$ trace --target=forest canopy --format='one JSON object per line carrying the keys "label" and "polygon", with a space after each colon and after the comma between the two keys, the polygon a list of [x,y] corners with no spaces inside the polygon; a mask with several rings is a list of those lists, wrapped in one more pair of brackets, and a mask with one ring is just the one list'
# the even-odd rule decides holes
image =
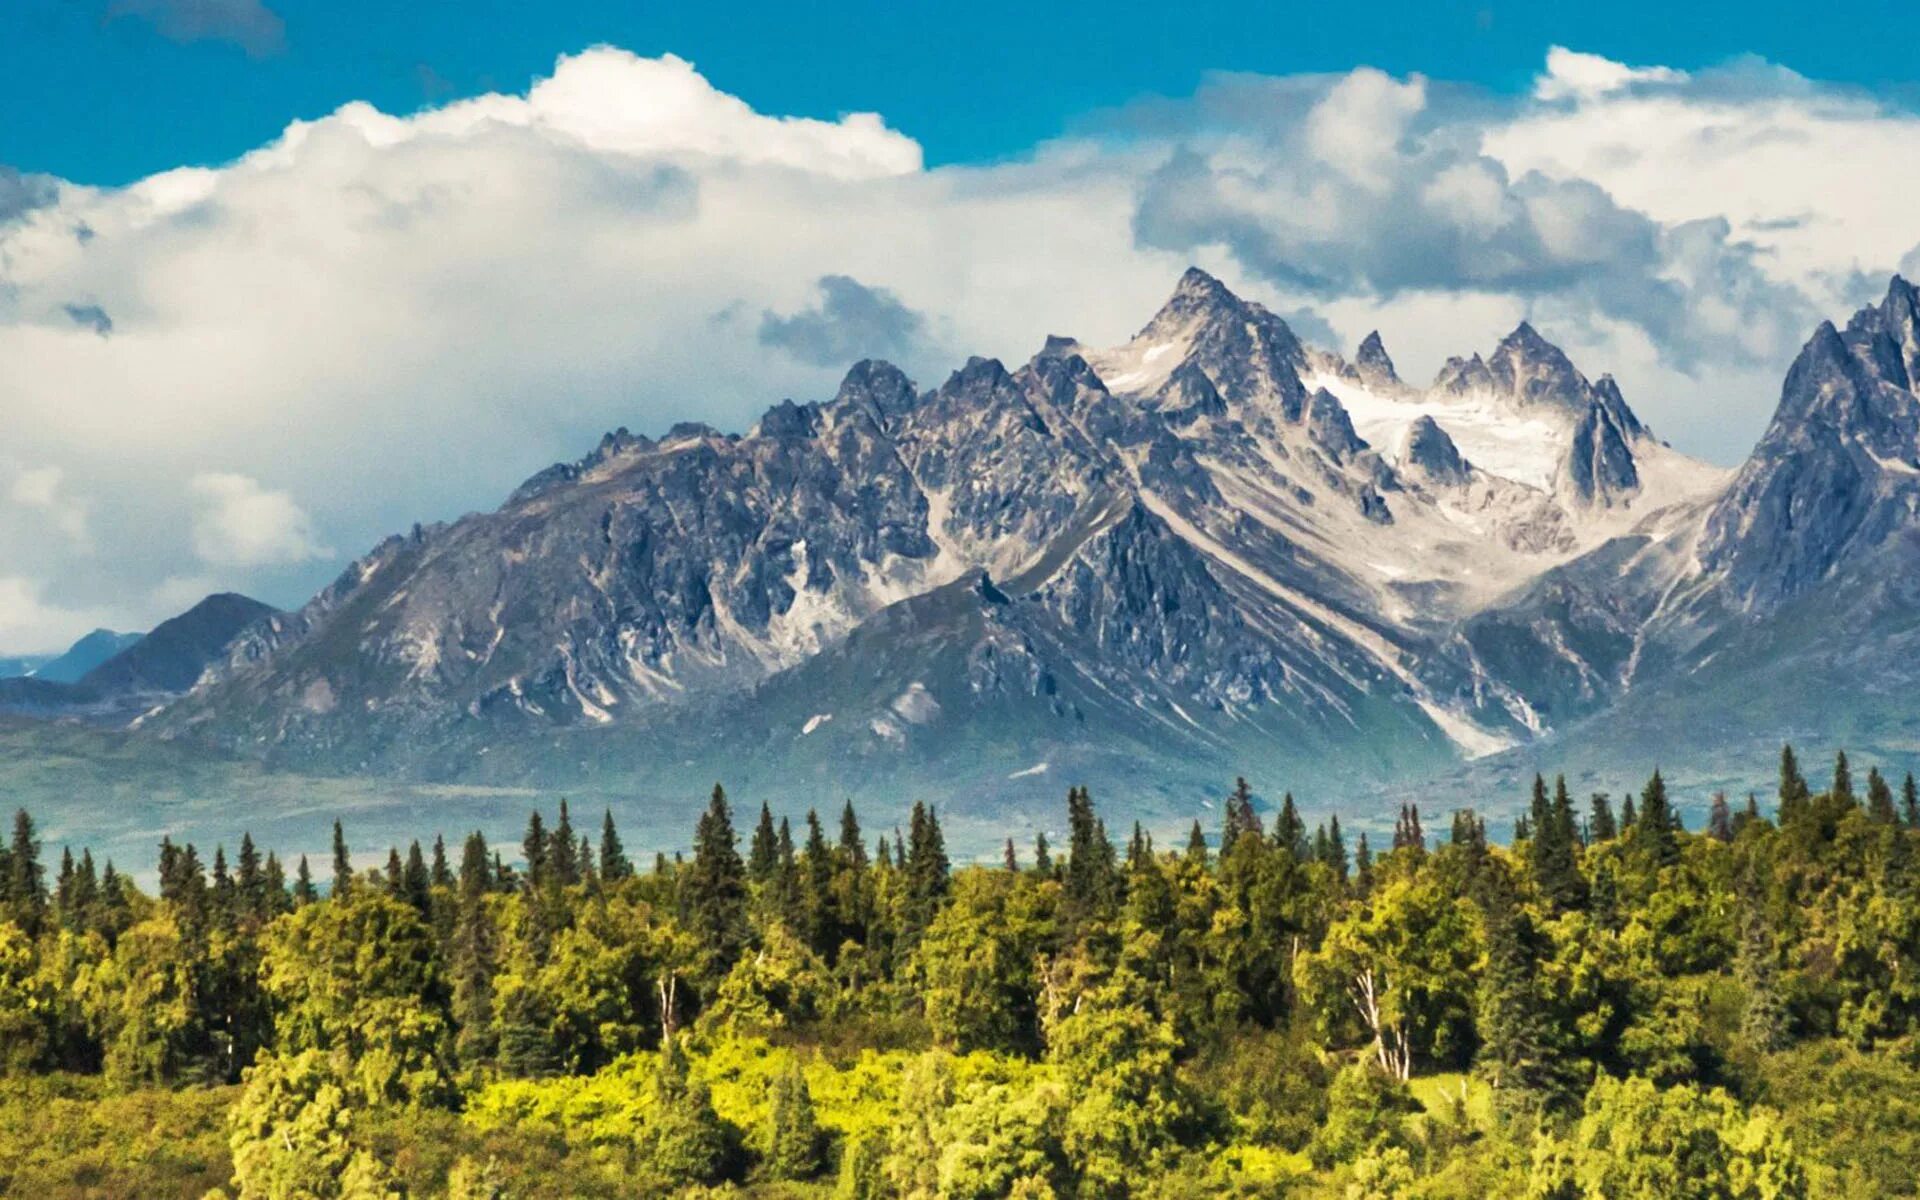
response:
{"label": "forest canopy", "polygon": [[1065,845],[1007,843],[999,862],[955,866],[931,808],[876,836],[855,814],[737,812],[716,785],[684,852],[632,863],[609,811],[579,827],[567,804],[531,815],[519,846],[489,845],[479,833],[389,849],[378,868],[360,869],[339,824],[330,864],[284,863],[243,834],[234,850],[161,842],[156,895],[81,847],[48,864],[31,816],[19,812],[0,862],[0,1195],[272,1198],[725,1195],[801,1197],[1527,1197],[1542,1200],[1915,1196],[1920,1125],[1920,795],[1872,769],[1858,786],[1844,755],[1818,788],[1787,749],[1769,802],[1716,796],[1701,828],[1688,831],[1657,772],[1637,795],[1572,797],[1564,781],[1538,780],[1508,846],[1491,844],[1480,815],[1401,809],[1390,844],[1304,821],[1291,796],[1263,804],[1243,779],[1225,798],[1222,825],[1161,846],[1137,825],[1116,840],[1084,788],[1068,792]]}

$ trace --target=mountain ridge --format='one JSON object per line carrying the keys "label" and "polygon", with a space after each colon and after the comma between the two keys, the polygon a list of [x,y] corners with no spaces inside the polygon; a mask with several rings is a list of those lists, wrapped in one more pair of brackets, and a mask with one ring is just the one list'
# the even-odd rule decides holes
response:
{"label": "mountain ridge", "polygon": [[[500,782],[555,780],[674,761],[691,775],[727,764],[816,761],[939,789],[944,775],[996,792],[968,757],[990,744],[1012,773],[1080,752],[1123,780],[1127,756],[1153,762],[1134,779],[1170,796],[1245,763],[1289,777],[1339,777],[1324,761],[1351,754],[1379,784],[1564,736],[1664,673],[1688,669],[1690,647],[1731,619],[1741,551],[1720,548],[1755,461],[1795,462],[1799,442],[1765,440],[1739,474],[1696,463],[1657,440],[1606,374],[1591,380],[1527,321],[1483,356],[1450,359],[1425,390],[1402,382],[1378,333],[1364,338],[1353,361],[1304,342],[1276,315],[1194,268],[1132,340],[1105,350],[1053,335],[1025,365],[976,358],[924,391],[889,363],[856,363],[829,400],[774,404],[744,435],[681,424],[657,439],[615,430],[584,457],[534,473],[498,509],[386,539],[301,610],[255,624],[196,687],[149,719],[153,730],[298,767]],[[1848,445],[1912,450],[1913,291],[1898,279],[1875,314],[1816,334],[1786,393],[1853,380],[1858,410]],[[1899,526],[1891,500],[1866,532]]]}

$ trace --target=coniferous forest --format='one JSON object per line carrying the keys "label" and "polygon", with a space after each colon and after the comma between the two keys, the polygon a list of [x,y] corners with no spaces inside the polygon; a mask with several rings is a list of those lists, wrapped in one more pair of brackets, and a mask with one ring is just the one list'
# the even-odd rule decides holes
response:
{"label": "coniferous forest", "polygon": [[1912,777],[1855,776],[1843,756],[1813,781],[1786,749],[1776,797],[1716,800],[1700,828],[1685,829],[1659,775],[1618,800],[1539,780],[1509,845],[1493,845],[1476,813],[1402,811],[1389,845],[1304,823],[1290,797],[1262,813],[1244,781],[1226,799],[1221,823],[1168,846],[1106,825],[1085,789],[1068,792],[1064,845],[1008,843],[999,862],[952,864],[936,813],[916,806],[904,830],[864,829],[857,815],[734,810],[717,786],[684,852],[632,862],[610,814],[533,813],[519,846],[490,845],[478,834],[368,853],[336,825],[332,862],[283,862],[242,834],[233,849],[161,843],[155,896],[80,847],[52,856],[20,812],[0,867],[0,1194],[38,1197],[435,1198],[714,1195],[805,1197],[1528,1197],[1540,1200],[1776,1200],[1920,1195],[1920,801]]}

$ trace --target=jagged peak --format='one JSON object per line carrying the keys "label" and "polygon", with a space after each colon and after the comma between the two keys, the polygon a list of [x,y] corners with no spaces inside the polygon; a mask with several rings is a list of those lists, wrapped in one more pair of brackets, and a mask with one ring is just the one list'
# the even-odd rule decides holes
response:
{"label": "jagged peak", "polygon": [[1189,266],[1177,282],[1172,299],[1176,301],[1183,299],[1212,302],[1239,303],[1239,298],[1217,278],[1197,266]]}
{"label": "jagged peak", "polygon": [[918,398],[916,386],[901,369],[884,360],[866,359],[855,364],[843,378],[832,404],[834,409],[849,409],[865,413],[876,425],[884,429],[898,416],[912,408]]}
{"label": "jagged peak", "polygon": [[1376,330],[1367,334],[1357,349],[1354,365],[1362,380],[1369,383],[1399,384],[1400,380],[1393,362],[1385,348],[1380,333]]}
{"label": "jagged peak", "polygon": [[1398,457],[1402,467],[1415,469],[1432,482],[1451,484],[1466,482],[1471,466],[1461,454],[1451,436],[1429,414],[1422,414],[1410,423],[1403,435]]}
{"label": "jagged peak", "polygon": [[770,408],[752,428],[750,436],[784,439],[812,437],[819,432],[819,411],[816,405],[800,405],[789,398]]}
{"label": "jagged peak", "polygon": [[1049,334],[1040,351],[1035,355],[1035,359],[1053,359],[1066,358],[1080,355],[1083,348],[1078,340],[1069,336]]}
{"label": "jagged peak", "polygon": [[942,389],[947,391],[971,389],[983,387],[998,388],[1011,382],[1011,376],[1000,359],[978,356],[970,356],[965,365],[952,373]]}

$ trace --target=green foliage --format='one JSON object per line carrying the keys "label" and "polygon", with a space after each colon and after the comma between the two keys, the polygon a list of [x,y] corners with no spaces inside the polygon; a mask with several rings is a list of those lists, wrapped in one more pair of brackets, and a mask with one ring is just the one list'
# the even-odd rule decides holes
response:
{"label": "green foliage", "polygon": [[1663,1089],[1645,1078],[1607,1079],[1599,1080],[1588,1094],[1579,1124],[1564,1138],[1542,1137],[1536,1147],[1529,1195],[1540,1200],[1798,1200],[1809,1195],[1805,1165],[1789,1140],[1779,1116],[1767,1109],[1746,1110],[1723,1091],[1684,1085]]}
{"label": "green foliage", "polygon": [[16,819],[0,870],[0,1193],[36,1195],[508,1197],[738,1194],[765,1197],[1421,1197],[1831,1197],[1911,1195],[1920,1139],[1920,822],[1878,767],[1855,797],[1849,764],[1817,795],[1786,757],[1780,821],[1719,803],[1701,835],[1686,832],[1658,775],[1622,809],[1595,797],[1583,831],[1566,788],[1540,780],[1516,845],[1494,846],[1471,809],[1431,848],[1414,804],[1402,807],[1391,852],[1348,859],[1339,822],[1310,831],[1287,796],[1265,830],[1245,782],[1228,797],[1220,853],[1190,833],[1176,854],[1136,825],[1120,859],[1088,792],[1069,793],[1065,854],[955,868],[935,813],[922,805],[871,853],[852,808],[801,827],[763,807],[747,861],[741,861],[724,792],[714,790],[689,854],[635,874],[608,815],[596,850],[567,813],[530,821],[519,865],[470,835],[455,873],[440,839],[396,843],[384,871],[353,872],[343,829],[336,891],[288,884],[275,856],[241,835],[236,855],[162,842],[157,899],[75,847],[41,848],[31,819]]}

